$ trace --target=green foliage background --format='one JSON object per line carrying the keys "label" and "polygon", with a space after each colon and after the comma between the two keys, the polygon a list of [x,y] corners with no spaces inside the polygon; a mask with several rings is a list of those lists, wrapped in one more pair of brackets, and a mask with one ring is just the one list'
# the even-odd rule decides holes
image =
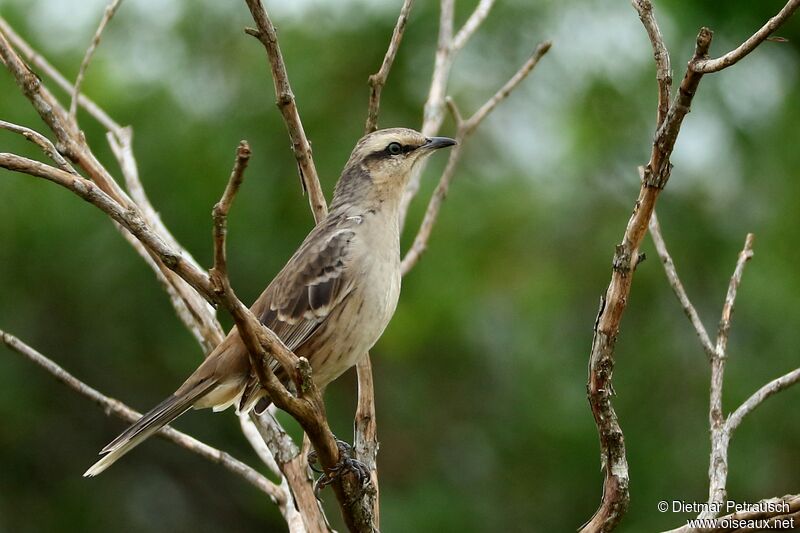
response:
{"label": "green foliage background", "polygon": [[[638,191],[637,165],[646,163],[653,132],[656,93],[650,45],[628,2],[510,0],[499,4],[455,65],[450,92],[466,113],[476,108],[521,65],[537,41],[552,37],[555,46],[521,89],[468,141],[467,151],[422,263],[405,280],[398,313],[375,350],[383,531],[572,531],[591,516],[600,498],[601,479],[596,432],[585,397],[586,366],[594,317],[610,273],[610,260]],[[113,21],[86,78],[85,90],[120,122],[135,127],[135,148],[144,185],[168,226],[204,265],[211,261],[210,210],[225,185],[237,141],[248,138],[255,154],[230,221],[230,268],[237,293],[250,302],[277,271],[312,225],[274,99],[263,49],[241,29],[251,23],[243,2],[208,0],[189,3],[128,0]],[[673,176],[658,205],[662,226],[685,284],[709,330],[714,332],[727,282],[747,231],[757,234],[755,258],[747,268],[734,319],[725,392],[725,411],[732,410],[763,383],[798,366],[800,280],[798,82],[800,18],[778,31],[789,43],[766,43],[737,67],[704,79],[676,147]],[[200,349],[180,324],[150,271],[97,210],[52,184],[0,170],[0,328],[13,332],[101,391],[144,410],[173,390],[200,359]],[[98,450],[124,427],[14,353],[0,349],[0,531],[282,531],[279,512],[256,491],[220,468],[162,441],[149,442],[98,479],[80,478]],[[658,500],[706,500],[708,371],[703,352],[669,288],[649,238],[620,332],[615,376],[616,406],[629,448],[632,506],[619,531],[636,532],[677,527],[688,515],[656,512]],[[400,1],[267,2],[277,24],[291,79],[327,194],[366,119],[367,77],[380,65]],[[769,400],[739,428],[731,444],[730,498],[739,502],[798,492],[799,388]],[[100,0],[0,0],[0,12],[65,74],[73,77],[104,6]],[[701,24],[715,29],[714,53],[738,44],[782,6],[782,2],[662,0],[656,6],[679,81]],[[419,126],[435,50],[438,3],[418,0],[383,100],[381,126]],[[233,417],[202,412],[186,415],[176,426],[257,465]],[[333,430],[350,438],[355,379],[348,374],[327,392]],[[0,76],[0,118],[44,130],[44,126],[4,72]],[[408,244],[444,162],[433,160],[403,238]],[[83,113],[80,124],[111,171],[119,174],[99,127]],[[0,130],[0,150],[42,157],[18,137]],[[457,19],[463,22],[475,2],[459,2]],[[454,133],[449,119],[442,134]]]}

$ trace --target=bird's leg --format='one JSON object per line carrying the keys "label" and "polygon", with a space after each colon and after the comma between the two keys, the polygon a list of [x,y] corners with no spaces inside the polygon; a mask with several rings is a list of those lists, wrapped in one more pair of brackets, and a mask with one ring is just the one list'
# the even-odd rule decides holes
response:
{"label": "bird's leg", "polygon": [[314,488],[315,494],[319,499],[319,494],[322,489],[333,482],[344,473],[348,472],[353,472],[358,479],[362,489],[368,487],[371,482],[371,476],[368,468],[364,463],[353,458],[353,448],[347,443],[337,438],[335,438],[339,451],[339,460],[336,465],[329,469],[318,469],[314,466],[317,462],[318,458],[316,451],[312,450],[307,456],[308,463],[310,468],[321,475],[315,483]]}

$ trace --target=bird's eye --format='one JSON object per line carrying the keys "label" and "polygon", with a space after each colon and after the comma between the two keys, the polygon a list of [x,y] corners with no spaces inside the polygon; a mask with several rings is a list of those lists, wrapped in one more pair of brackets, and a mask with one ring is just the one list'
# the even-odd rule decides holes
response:
{"label": "bird's eye", "polygon": [[402,152],[402,148],[400,144],[396,142],[393,142],[388,145],[387,150],[389,154],[393,155],[397,155],[401,153]]}

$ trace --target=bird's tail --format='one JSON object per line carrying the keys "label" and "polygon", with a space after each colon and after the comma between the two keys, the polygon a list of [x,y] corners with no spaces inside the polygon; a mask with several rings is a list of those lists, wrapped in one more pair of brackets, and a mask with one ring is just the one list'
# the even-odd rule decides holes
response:
{"label": "bird's tail", "polygon": [[101,473],[128,452],[195,405],[197,401],[210,392],[218,384],[213,380],[207,380],[199,383],[186,392],[180,393],[180,390],[163,401],[144,415],[135,423],[99,452],[104,456],[84,473],[84,477],[92,477]]}

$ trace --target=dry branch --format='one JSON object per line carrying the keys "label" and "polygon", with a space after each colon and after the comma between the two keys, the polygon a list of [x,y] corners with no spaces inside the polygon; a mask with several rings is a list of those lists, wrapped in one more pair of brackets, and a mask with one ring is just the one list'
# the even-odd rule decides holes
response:
{"label": "dry branch", "polygon": [[404,31],[408,21],[409,14],[413,4],[413,0],[404,0],[400,13],[391,38],[390,43],[380,68],[378,72],[370,76],[368,80],[370,87],[370,93],[368,109],[368,114],[365,127],[365,133],[371,133],[377,129],[378,117],[381,94],[383,88],[387,80],[389,72],[392,66],[403,36]]}
{"label": "dry branch", "polygon": [[[12,335],[0,330],[0,341],[9,348],[30,360],[74,391],[92,401],[102,408],[106,414],[112,414],[130,423],[135,422],[141,415],[120,401],[108,397],[84,383],[42,354]],[[229,470],[234,473],[241,476],[251,484],[266,494],[278,505],[286,505],[285,497],[276,485],[248,466],[222,451],[209,446],[194,438],[167,426],[158,431],[158,435]]]}
{"label": "dry branch", "polygon": [[442,204],[447,194],[457,166],[461,156],[464,142],[478,127],[483,121],[501,102],[507,98],[532,71],[542,57],[548,52],[552,45],[551,41],[545,41],[537,46],[532,55],[508,81],[473,114],[468,119],[464,119],[453,101],[448,98],[446,102],[456,122],[456,145],[451,149],[446,166],[428,204],[425,214],[411,246],[403,258],[400,269],[405,276],[416,264],[425,250]]}
{"label": "dry branch", "polygon": [[[224,338],[224,333],[216,317],[216,309],[177,275],[151,254],[126,232],[122,231],[123,236],[127,239],[151,268],[169,296],[177,315],[202,347],[205,354],[209,354]],[[177,250],[191,263],[199,269],[199,265],[187,250],[180,245],[164,224],[146,194],[140,179],[132,145],[133,131],[131,127],[120,127],[107,131],[107,138],[112,151],[120,166],[128,193],[139,208],[142,216],[149,226],[160,235],[169,246]]]}
{"label": "dry branch", "polygon": [[[687,68],[677,97],[664,116],[663,122],[658,124],[650,159],[644,170],[641,188],[621,242],[617,245],[613,259],[611,280],[605,293],[601,298],[600,308],[595,322],[589,361],[588,397],[599,435],[604,482],[600,506],[588,523],[583,526],[582,531],[609,531],[615,528],[627,510],[629,501],[629,474],[623,433],[611,401],[613,394],[612,379],[615,347],[621,320],[629,298],[634,271],[639,259],[639,248],[645,234],[659,194],[668,181],[671,170],[670,157],[683,119],[688,112],[702,75]],[[698,35],[693,60],[705,58],[711,42],[712,32],[704,27]],[[648,31],[654,50],[661,48],[660,31]],[[642,19],[646,27],[650,24],[657,28],[655,19],[650,11]],[[660,80],[659,98],[669,93],[660,86],[666,82]],[[658,70],[663,70],[663,61],[656,64]],[[633,4],[639,10],[640,3]]]}
{"label": "dry branch", "polygon": [[260,0],[245,0],[258,29],[247,28],[245,32],[259,39],[265,48],[271,68],[277,104],[284,119],[292,144],[293,152],[297,162],[301,180],[304,189],[308,194],[309,201],[316,223],[322,220],[327,213],[327,205],[319,183],[317,172],[313,160],[311,147],[304,130],[297,107],[294,95],[291,88],[279,44],[275,28]]}
{"label": "dry branch", "polygon": [[666,46],[660,29],[654,16],[652,3],[648,0],[632,0],[633,5],[637,12],[650,40],[653,49],[654,61],[656,65],[656,76],[658,87],[658,99],[657,126],[661,125],[665,119],[669,108],[671,97],[672,75],[669,51]]}
{"label": "dry branch", "polygon": [[459,52],[471,38],[480,26],[488,16],[490,11],[496,0],[481,0],[473,12],[452,40],[450,47],[452,53]]}
{"label": "dry branch", "polygon": [[[711,451],[709,470],[709,503],[722,504],[727,500],[726,486],[728,469],[728,447],[731,435],[726,426],[722,406],[722,399],[725,363],[727,359],[726,351],[731,319],[738,288],[740,284],[745,264],[753,255],[752,249],[754,238],[752,234],[748,234],[743,248],[739,255],[734,272],[731,278],[723,307],[714,355],[711,359],[711,378],[709,412]],[[712,506],[708,506],[708,511],[701,513],[699,518],[710,518],[715,515],[711,510]]]}
{"label": "dry branch", "polygon": [[800,381],[800,367],[784,375],[769,382],[763,386],[738,407],[733,413],[728,416],[725,425],[727,430],[731,432],[739,426],[744,417],[750,413],[764,401],[773,395],[786,389]]}
{"label": "dry branch", "polygon": [[[72,91],[73,85],[42,56],[38,53],[23,39],[13,29],[4,19],[0,16],[0,33],[4,34],[10,43],[24,56],[26,60],[40,72],[53,80],[60,88],[68,93]],[[78,102],[86,111],[109,131],[113,131],[121,127],[94,102],[81,93],[78,97]]]}
{"label": "dry branch", "polygon": [[0,129],[4,129],[21,135],[29,141],[38,146],[61,170],[77,175],[78,174],[71,165],[67,162],[48,138],[32,129],[15,124],[0,120]]}
{"label": "dry branch", "polygon": [[[662,261],[669,282],[694,328],[712,366],[711,379],[709,416],[711,449],[709,467],[709,501],[699,518],[710,519],[716,517],[715,509],[720,509],[727,501],[726,487],[728,470],[728,451],[731,437],[743,418],[771,396],[797,383],[800,379],[800,369],[796,369],[764,385],[726,418],[723,413],[722,400],[724,366],[727,359],[727,343],[736,296],[742,277],[745,264],[753,257],[753,234],[748,234],[730,280],[723,308],[716,344],[712,344],[706,331],[678,276],[677,271],[664,241],[656,215],[654,212],[650,222],[650,232]],[[674,531],[693,531],[689,527],[684,527]]]}
{"label": "dry branch", "polygon": [[685,313],[693,326],[702,346],[710,361],[715,355],[715,347],[712,343],[706,329],[705,329],[694,306],[691,302],[679,277],[675,266],[671,256],[668,250],[660,229],[660,223],[654,210],[649,225],[649,230],[659,256],[663,264],[668,281],[680,303]]}
{"label": "dry branch", "polygon": [[[454,58],[452,47],[454,16],[454,0],[440,0],[440,11],[439,30],[433,70],[429,92],[423,110],[423,122],[420,132],[426,136],[434,136],[438,133],[444,118],[445,99],[450,72]],[[404,227],[407,213],[410,203],[419,191],[421,176],[426,166],[426,161],[422,161],[415,169],[410,178],[403,195],[400,206],[400,229]]]}
{"label": "dry branch", "polygon": [[103,32],[121,4],[122,0],[113,0],[105,9],[104,14],[91,42],[86,51],[79,68],[74,85],[71,92],[71,99],[69,109],[69,115],[72,121],[76,121],[78,98],[81,92],[81,87],[85,74],[98,46]]}
{"label": "dry branch", "polygon": [[800,6],[800,0],[790,0],[781,10],[778,14],[773,17],[755,33],[735,49],[720,57],[715,59],[709,59],[709,58],[694,60],[690,63],[689,67],[696,72],[709,73],[720,71],[738,62],[751,52],[785,22]]}

